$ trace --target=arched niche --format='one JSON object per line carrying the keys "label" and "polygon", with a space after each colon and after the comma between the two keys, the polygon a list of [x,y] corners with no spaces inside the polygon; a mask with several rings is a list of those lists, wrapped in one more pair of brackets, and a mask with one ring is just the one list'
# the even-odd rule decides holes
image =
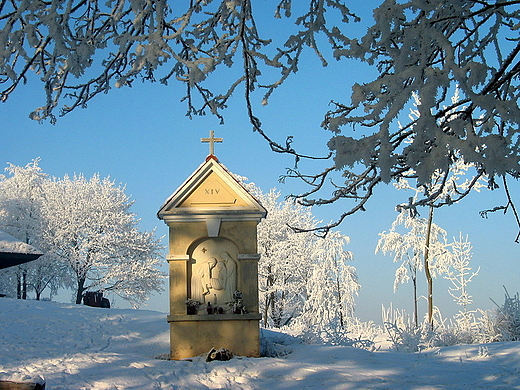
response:
{"label": "arched niche", "polygon": [[234,301],[233,294],[237,289],[238,277],[240,270],[238,259],[239,249],[235,243],[227,239],[219,237],[209,237],[195,242],[191,245],[188,253],[190,258],[188,271],[189,283],[189,288],[188,297],[203,304],[211,303],[212,306],[225,305]]}

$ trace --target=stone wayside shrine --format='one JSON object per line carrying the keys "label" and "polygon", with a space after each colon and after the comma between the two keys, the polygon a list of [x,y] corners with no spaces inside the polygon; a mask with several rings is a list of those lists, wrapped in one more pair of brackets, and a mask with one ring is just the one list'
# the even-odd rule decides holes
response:
{"label": "stone wayside shrine", "polygon": [[160,209],[157,216],[169,226],[169,252],[167,258],[169,265],[170,313],[168,320],[170,327],[170,359],[179,360],[207,353],[213,348],[230,350],[235,355],[258,357],[260,353],[258,285],[257,225],[266,214],[266,210],[233,176],[214,156],[214,142],[222,142],[222,138],[214,138],[212,131],[209,137],[200,141],[210,143],[210,153],[203,164],[171,195]]}

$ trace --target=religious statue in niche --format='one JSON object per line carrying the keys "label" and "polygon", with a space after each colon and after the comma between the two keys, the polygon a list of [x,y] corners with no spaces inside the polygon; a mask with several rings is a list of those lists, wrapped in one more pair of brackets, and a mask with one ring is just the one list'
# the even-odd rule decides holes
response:
{"label": "religious statue in niche", "polygon": [[195,247],[192,256],[191,299],[214,307],[226,305],[234,301],[233,293],[237,290],[237,264],[236,260],[238,253],[238,249],[231,241],[220,238],[210,238],[203,241]]}

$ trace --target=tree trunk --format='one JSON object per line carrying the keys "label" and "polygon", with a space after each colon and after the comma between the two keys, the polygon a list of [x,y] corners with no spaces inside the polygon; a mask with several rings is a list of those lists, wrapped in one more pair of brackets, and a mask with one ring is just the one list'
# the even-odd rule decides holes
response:
{"label": "tree trunk", "polygon": [[85,282],[85,278],[81,278],[79,279],[78,280],[78,285],[76,297],[76,304],[81,304],[83,293],[85,290],[84,286]]}
{"label": "tree trunk", "polygon": [[430,270],[429,265],[429,250],[431,235],[431,231],[433,216],[433,206],[430,206],[427,228],[426,237],[424,257],[424,266],[428,289],[427,297],[428,305],[428,321],[432,330],[433,330],[433,281]]}
{"label": "tree trunk", "polygon": [[17,272],[17,292],[17,299],[22,299],[22,290],[21,273],[19,272]]}
{"label": "tree trunk", "polygon": [[18,270],[17,275],[17,299],[27,299],[27,270],[24,269],[20,267]]}
{"label": "tree trunk", "polygon": [[416,329],[418,326],[418,307],[417,288],[417,279],[415,275],[412,279],[413,285],[414,308],[414,322]]}
{"label": "tree trunk", "polygon": [[414,263],[409,262],[409,268],[413,285],[413,296],[414,318],[414,324],[417,329],[418,325],[418,308],[417,287],[417,269],[416,262],[415,260],[417,256],[417,252],[414,252],[414,257],[413,255]]}
{"label": "tree trunk", "polygon": [[26,300],[27,298],[27,271],[25,268],[22,272],[22,299]]}
{"label": "tree trunk", "polygon": [[268,293],[270,294],[266,294],[265,300],[264,311],[263,315],[264,327],[266,328],[270,327],[268,325],[269,312],[271,305],[272,297],[272,293]]}
{"label": "tree trunk", "polygon": [[343,307],[341,289],[339,278],[340,271],[339,268],[336,257],[335,259],[334,257],[334,263],[336,276],[336,280],[337,298],[339,310],[340,327],[345,330]]}
{"label": "tree trunk", "polygon": [[[271,308],[271,305],[274,301],[274,294],[275,293],[271,292],[270,293],[266,293],[265,300],[264,315],[263,320],[264,318],[264,327],[268,328],[269,321],[268,320],[269,316],[269,312]],[[272,268],[269,264],[267,268],[268,274],[266,282],[266,289],[268,292],[274,283],[274,276],[272,272]]]}
{"label": "tree trunk", "polygon": [[276,299],[276,295],[273,291],[272,309],[273,307],[272,314],[272,318],[273,324],[275,328],[280,328],[282,325],[282,319],[284,308],[284,299],[285,293],[283,290],[280,297],[277,301]]}

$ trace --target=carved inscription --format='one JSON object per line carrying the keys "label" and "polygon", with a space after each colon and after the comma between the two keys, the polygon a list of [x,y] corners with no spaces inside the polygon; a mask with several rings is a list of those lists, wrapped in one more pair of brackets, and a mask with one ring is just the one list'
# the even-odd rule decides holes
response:
{"label": "carved inscription", "polygon": [[[218,207],[226,207],[237,206],[239,198],[236,192],[225,182],[214,173],[211,173],[189,196],[181,205],[181,207],[211,207],[213,206]],[[246,206],[246,202],[240,202],[240,206]]]}

